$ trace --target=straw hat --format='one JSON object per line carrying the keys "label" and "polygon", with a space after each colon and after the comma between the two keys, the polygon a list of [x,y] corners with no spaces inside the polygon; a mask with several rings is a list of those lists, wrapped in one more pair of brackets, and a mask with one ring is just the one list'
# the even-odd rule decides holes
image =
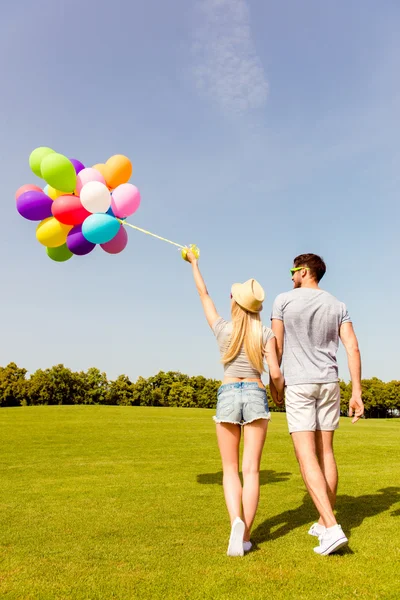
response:
{"label": "straw hat", "polygon": [[254,313],[260,312],[263,308],[262,304],[265,297],[265,293],[261,285],[254,279],[250,279],[244,283],[236,283],[232,285],[231,291],[232,297],[238,305],[239,304],[244,310]]}

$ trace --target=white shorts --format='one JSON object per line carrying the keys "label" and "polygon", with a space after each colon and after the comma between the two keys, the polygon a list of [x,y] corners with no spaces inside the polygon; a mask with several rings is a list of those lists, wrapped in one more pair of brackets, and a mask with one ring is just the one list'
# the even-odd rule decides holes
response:
{"label": "white shorts", "polygon": [[305,431],[313,431],[317,430],[328,431],[332,431],[337,429],[339,425],[340,409],[340,388],[337,382],[331,383],[301,384],[287,386],[285,389],[285,396],[286,412],[289,430],[289,433]]}

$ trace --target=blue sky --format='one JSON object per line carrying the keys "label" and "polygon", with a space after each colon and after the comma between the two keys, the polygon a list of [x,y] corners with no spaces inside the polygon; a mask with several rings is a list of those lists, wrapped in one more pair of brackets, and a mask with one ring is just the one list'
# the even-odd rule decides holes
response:
{"label": "blue sky", "polygon": [[[75,257],[63,265],[52,262],[35,238],[35,224],[22,219],[15,210],[14,191],[24,183],[39,183],[28,167],[28,155],[36,146],[47,145],[90,166],[118,153],[129,155],[134,166],[132,181],[142,190],[142,205],[130,221],[182,244],[197,243],[202,250],[201,269],[220,314],[229,318],[230,284],[255,276],[267,290],[264,318],[267,325],[274,296],[292,287],[289,275],[293,257],[306,251],[323,255],[329,267],[322,286],[345,302],[353,319],[362,352],[364,376],[398,380],[399,300],[400,103],[399,50],[400,5],[395,1],[339,0],[335,3],[246,0],[116,0],[112,3],[49,0],[23,1],[2,7],[0,50],[3,91],[0,97],[0,138],[3,190],[0,229],[3,275],[0,365],[13,361],[32,372],[61,362],[75,370],[96,366],[112,377],[124,372],[134,379],[168,369],[219,378],[222,374],[217,347],[203,316],[188,266],[173,247],[130,229],[127,250],[113,257],[98,249],[86,257]],[[341,377],[349,379],[343,350],[340,354]]]}

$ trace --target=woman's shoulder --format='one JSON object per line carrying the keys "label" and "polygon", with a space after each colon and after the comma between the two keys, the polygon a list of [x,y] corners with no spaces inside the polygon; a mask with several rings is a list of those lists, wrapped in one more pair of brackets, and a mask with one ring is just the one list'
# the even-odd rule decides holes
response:
{"label": "woman's shoulder", "polygon": [[275,335],[270,327],[268,327],[265,325],[262,326],[263,334],[263,343],[264,345],[271,339],[275,337]]}
{"label": "woman's shoulder", "polygon": [[232,323],[230,321],[226,321],[223,317],[218,317],[218,318],[215,322],[212,327],[212,329],[216,337],[218,337],[221,333],[230,331],[232,327]]}

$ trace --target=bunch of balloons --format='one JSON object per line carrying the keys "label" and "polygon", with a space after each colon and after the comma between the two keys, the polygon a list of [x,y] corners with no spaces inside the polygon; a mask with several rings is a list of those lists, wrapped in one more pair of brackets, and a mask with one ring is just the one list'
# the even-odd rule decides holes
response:
{"label": "bunch of balloons", "polygon": [[136,211],[140,204],[140,192],[129,180],[132,174],[132,164],[126,156],[120,155],[112,156],[106,163],[87,168],[78,160],[68,158],[47,147],[38,147],[30,154],[29,163],[33,173],[44,180],[47,185],[43,188],[31,184],[23,185],[16,193],[17,210],[21,216],[32,221],[40,221],[36,230],[37,240],[46,248],[47,254],[53,261],[62,262],[70,259],[73,255],[82,256],[88,254],[98,245],[107,253],[117,254],[123,251],[128,241],[127,231],[121,222]]}

